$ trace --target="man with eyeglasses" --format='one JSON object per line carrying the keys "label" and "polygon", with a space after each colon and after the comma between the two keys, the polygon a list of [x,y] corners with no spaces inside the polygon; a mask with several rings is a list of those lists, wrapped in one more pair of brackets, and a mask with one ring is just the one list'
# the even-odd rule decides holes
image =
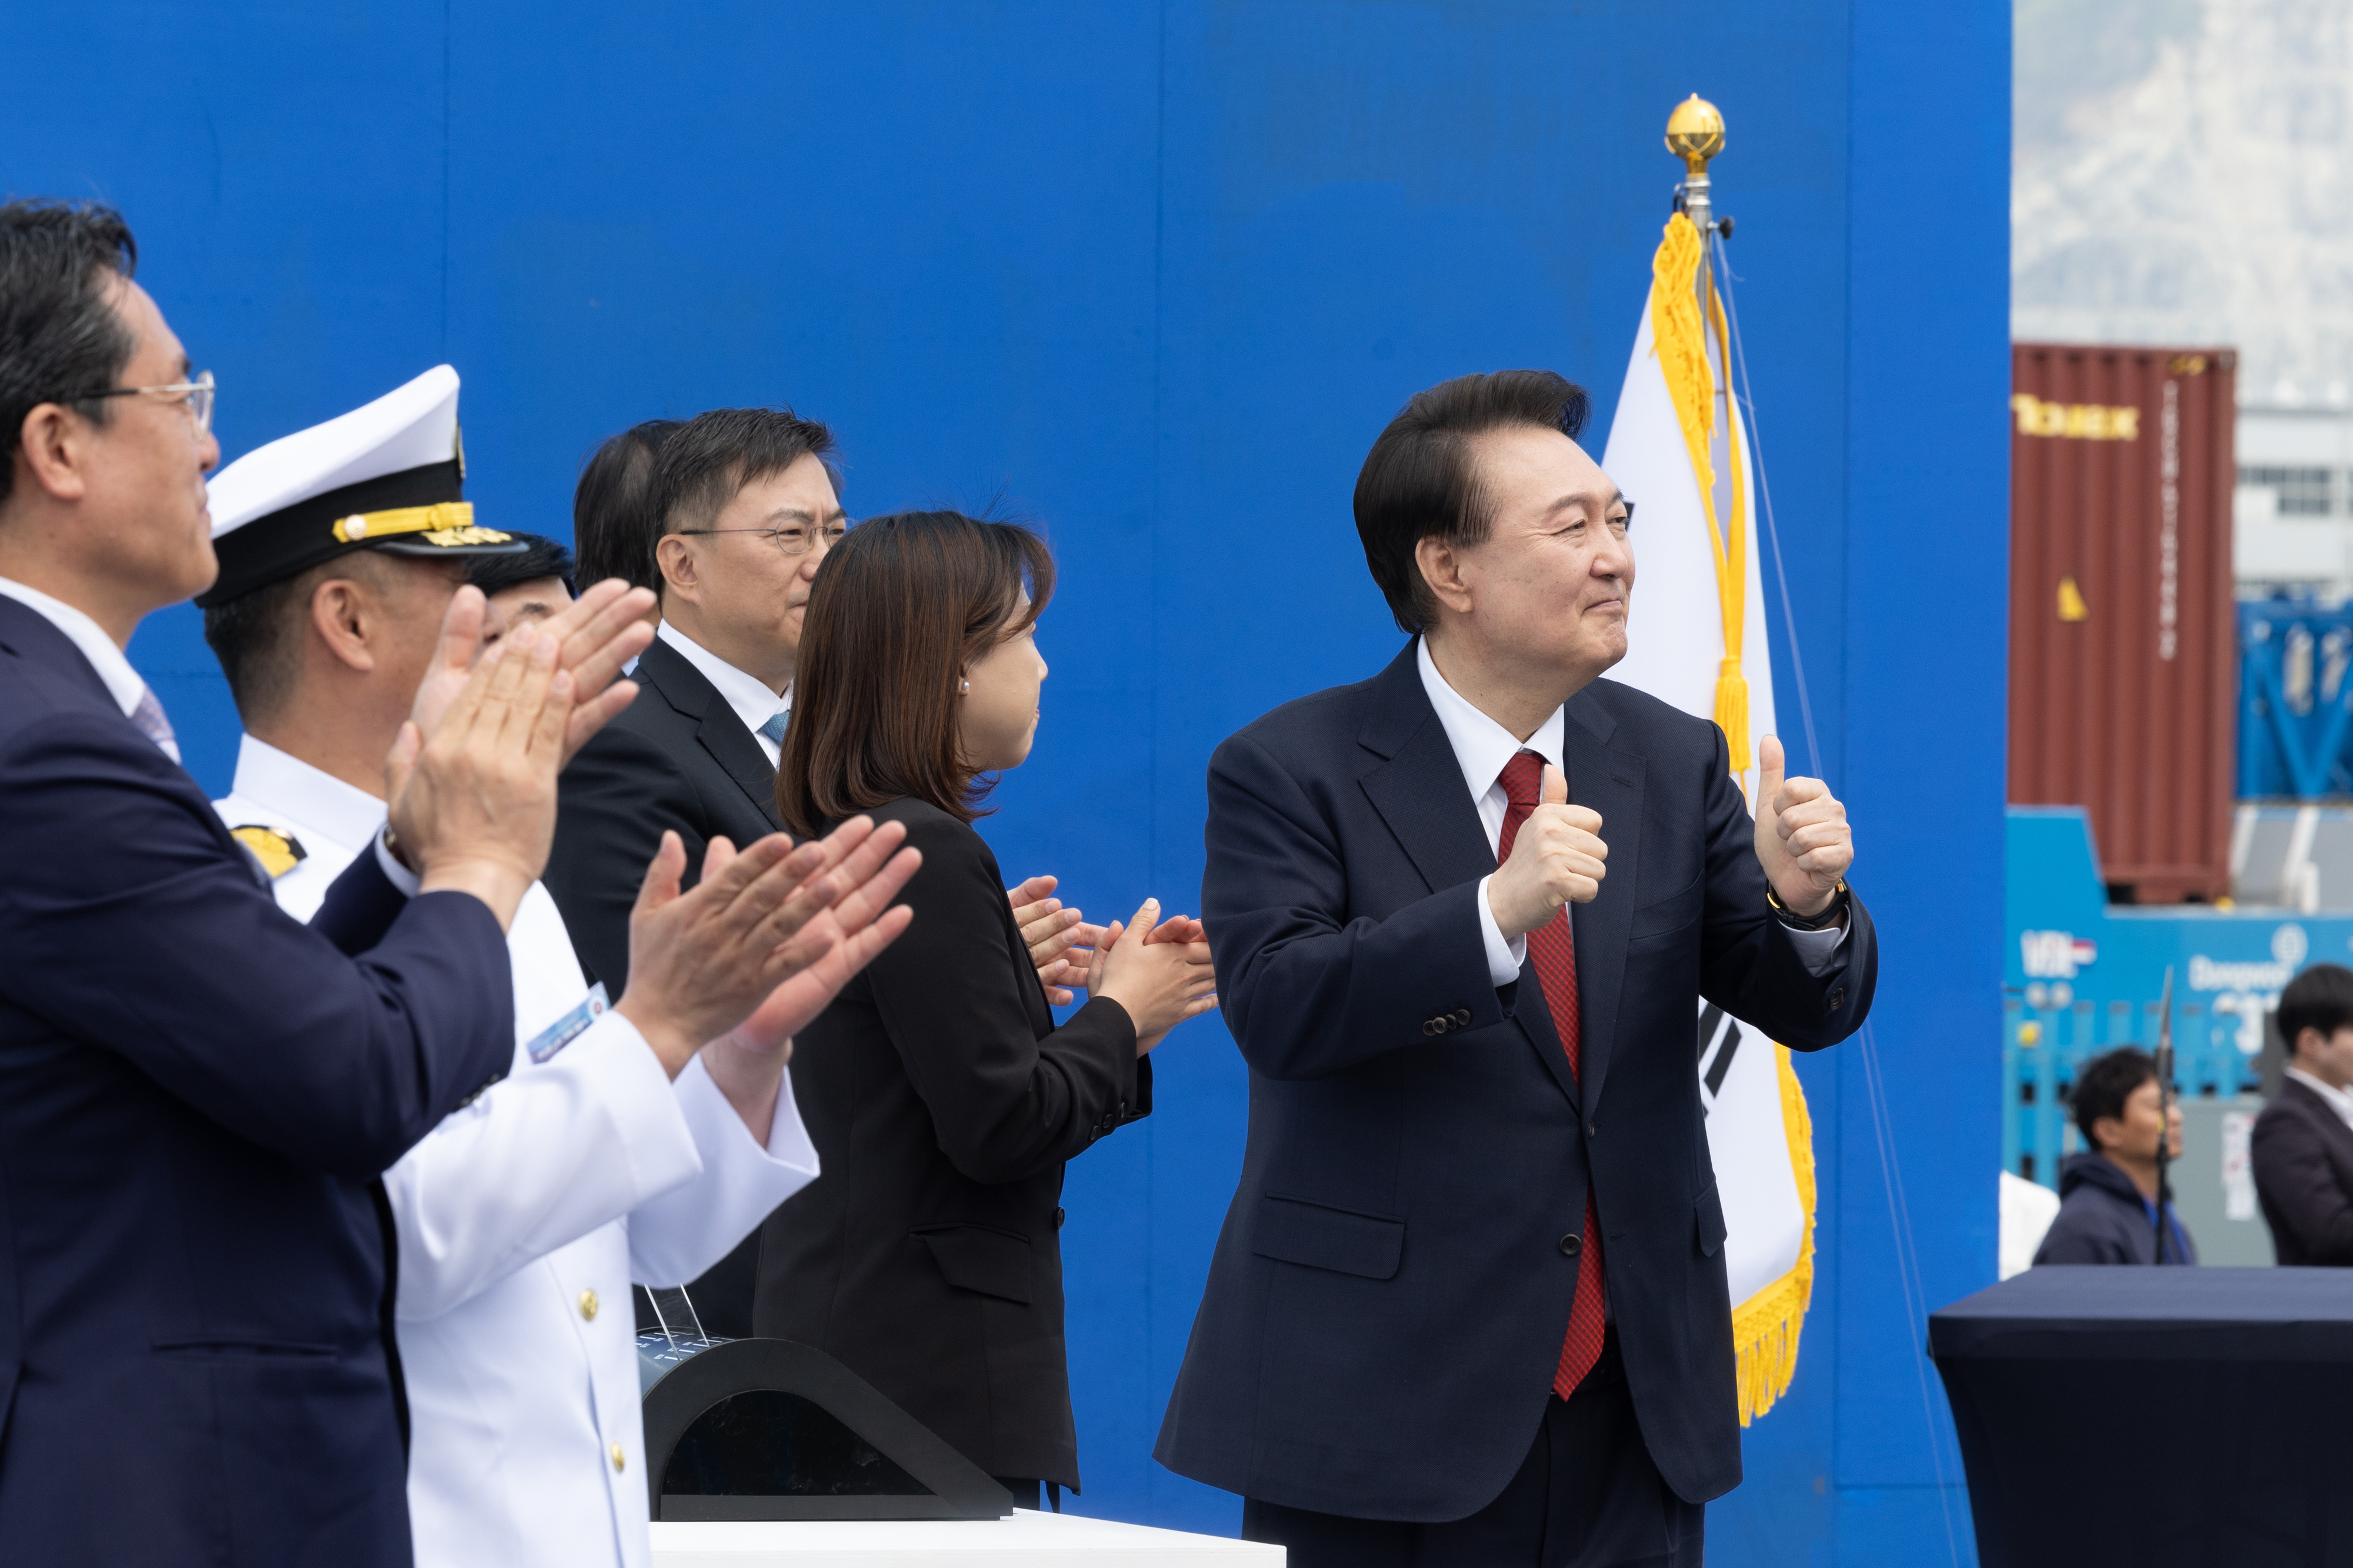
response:
{"label": "man with eyeglasses", "polygon": [[774,786],[806,603],[816,570],[848,524],[828,462],[836,448],[827,426],[782,409],[712,410],[686,424],[665,446],[653,480],[661,624],[657,638],[633,670],[644,698],[575,761],[563,780],[558,837],[546,878],[588,975],[617,995],[628,982],[628,921],[647,860],[665,829],[680,833],[691,867],[714,836],[744,843],[779,830]]}
{"label": "man with eyeglasses", "polygon": [[[545,878],[589,978],[618,995],[628,981],[628,921],[646,864],[664,830],[680,833],[692,867],[712,836],[744,842],[780,829],[775,784],[809,592],[820,564],[847,530],[829,428],[783,407],[709,410],[676,428],[662,443],[649,483],[649,552],[659,574],[659,634],[632,672],[644,695],[578,755],[564,774],[557,837]],[[1050,998],[1071,1001],[1063,981],[1084,973],[1085,948],[1101,931],[1053,898],[1055,879],[1039,876],[1008,893]],[[751,1336],[757,1236],[689,1287],[705,1331],[732,1338]]]}
{"label": "man with eyeglasses", "polygon": [[389,831],[368,837],[306,927],[278,909],[264,869],[180,766],[169,719],[124,652],[145,615],[206,589],[216,577],[205,476],[220,454],[209,430],[212,391],[132,273],[136,244],[120,216],[103,207],[19,201],[0,211],[0,1562],[51,1564],[332,1563],[386,1568],[409,1564],[402,1421],[386,1317],[389,1261],[379,1172],[509,1067],[516,1047],[506,932],[546,852],[562,759],[631,696],[610,679],[644,642],[644,595],[596,588],[562,637],[519,637],[420,696],[385,766]]}

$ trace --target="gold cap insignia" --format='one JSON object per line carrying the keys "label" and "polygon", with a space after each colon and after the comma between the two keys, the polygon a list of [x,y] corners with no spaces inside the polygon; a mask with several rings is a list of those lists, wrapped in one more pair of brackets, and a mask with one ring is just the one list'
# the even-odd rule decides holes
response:
{"label": "gold cap insignia", "polygon": [[419,536],[426,542],[439,547],[506,543],[512,542],[512,535],[500,531],[470,525],[425,531]]}

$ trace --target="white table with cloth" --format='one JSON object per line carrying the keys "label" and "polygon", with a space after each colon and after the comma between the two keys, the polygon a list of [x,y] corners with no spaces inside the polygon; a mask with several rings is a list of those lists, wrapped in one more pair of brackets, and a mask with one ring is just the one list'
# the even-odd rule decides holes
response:
{"label": "white table with cloth", "polygon": [[1286,1554],[1282,1547],[1080,1517],[1018,1510],[1008,1519],[972,1521],[718,1522],[657,1521],[651,1526],[654,1568],[1282,1568]]}

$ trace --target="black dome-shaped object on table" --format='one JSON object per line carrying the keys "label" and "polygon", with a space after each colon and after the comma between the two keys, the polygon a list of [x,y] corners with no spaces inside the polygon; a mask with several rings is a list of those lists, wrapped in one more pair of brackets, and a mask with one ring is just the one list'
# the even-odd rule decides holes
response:
{"label": "black dome-shaped object on table", "polygon": [[1014,1506],[1010,1494],[976,1466],[831,1356],[810,1346],[780,1339],[708,1340],[665,1372],[645,1391],[643,1411],[651,1517],[668,1521],[966,1520],[1008,1517]]}

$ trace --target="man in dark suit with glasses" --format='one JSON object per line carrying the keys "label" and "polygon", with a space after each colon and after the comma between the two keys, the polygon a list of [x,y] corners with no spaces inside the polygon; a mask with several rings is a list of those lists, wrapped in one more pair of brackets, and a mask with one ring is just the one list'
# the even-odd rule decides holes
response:
{"label": "man in dark suit with glasses", "polygon": [[[637,537],[599,540],[596,547],[635,581],[641,571],[656,584],[661,618],[657,638],[632,672],[643,694],[565,771],[555,846],[544,878],[589,977],[617,995],[628,980],[628,921],[647,865],[666,829],[679,832],[694,867],[711,837],[724,836],[739,846],[781,829],[775,784],[810,587],[830,548],[847,531],[831,431],[786,408],[729,408],[708,411],[661,435],[643,504],[617,524]],[[1095,930],[1053,898],[1054,879],[1035,877],[1008,895],[1052,997],[1071,999],[1060,982],[1081,972]],[[755,1235],[688,1289],[704,1329],[714,1335],[749,1337],[757,1250]]]}

